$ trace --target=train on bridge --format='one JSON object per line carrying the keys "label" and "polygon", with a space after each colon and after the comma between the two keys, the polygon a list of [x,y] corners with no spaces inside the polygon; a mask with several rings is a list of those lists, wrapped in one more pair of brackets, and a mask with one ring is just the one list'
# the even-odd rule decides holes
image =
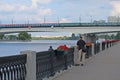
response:
{"label": "train on bridge", "polygon": [[110,26],[114,27],[115,26],[120,26],[120,23],[38,23],[36,24],[0,24],[0,28],[32,28],[45,27],[92,27],[99,26],[103,27],[106,26],[104,27]]}

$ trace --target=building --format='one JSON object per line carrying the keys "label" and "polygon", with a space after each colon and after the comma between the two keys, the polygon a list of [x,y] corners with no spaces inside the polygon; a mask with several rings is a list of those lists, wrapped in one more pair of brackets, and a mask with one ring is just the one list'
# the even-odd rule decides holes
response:
{"label": "building", "polygon": [[93,24],[94,23],[106,23],[106,21],[104,20],[94,20]]}
{"label": "building", "polygon": [[120,17],[118,16],[109,16],[107,20],[108,23],[120,23]]}

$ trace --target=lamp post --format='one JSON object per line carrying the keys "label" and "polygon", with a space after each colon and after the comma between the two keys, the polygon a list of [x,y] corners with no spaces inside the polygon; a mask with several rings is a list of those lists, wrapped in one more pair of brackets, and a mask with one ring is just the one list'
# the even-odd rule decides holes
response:
{"label": "lamp post", "polygon": [[27,17],[27,24],[31,23],[29,21],[29,17]]}
{"label": "lamp post", "polygon": [[120,21],[120,17],[118,15],[117,20],[117,25],[119,25]]}
{"label": "lamp post", "polygon": [[46,23],[46,17],[44,15],[44,23]]}
{"label": "lamp post", "polygon": [[58,18],[58,21],[57,21],[59,25],[60,21],[59,16]]}
{"label": "lamp post", "polygon": [[79,23],[81,26],[81,16],[79,16]]}
{"label": "lamp post", "polygon": [[90,16],[90,20],[91,24],[93,21],[92,20],[92,16]]}
{"label": "lamp post", "polygon": [[14,24],[13,17],[11,21],[13,25],[13,22]]}

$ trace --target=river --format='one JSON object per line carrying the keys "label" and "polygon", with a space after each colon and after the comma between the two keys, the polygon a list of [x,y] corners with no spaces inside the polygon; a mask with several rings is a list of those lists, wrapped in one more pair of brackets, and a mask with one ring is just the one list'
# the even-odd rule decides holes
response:
{"label": "river", "polygon": [[20,54],[20,51],[31,50],[38,52],[43,51],[49,50],[48,49],[50,45],[53,46],[53,49],[56,49],[59,45],[64,44],[66,44],[68,47],[75,46],[76,42],[76,40],[33,40],[29,42],[12,41],[0,41],[0,56],[7,56]]}

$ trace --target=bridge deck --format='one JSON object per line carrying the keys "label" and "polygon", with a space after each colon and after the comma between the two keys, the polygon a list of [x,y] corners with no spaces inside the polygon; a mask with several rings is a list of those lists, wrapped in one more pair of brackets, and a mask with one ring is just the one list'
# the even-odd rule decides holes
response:
{"label": "bridge deck", "polygon": [[120,49],[119,51],[120,47],[120,43],[116,45],[94,56],[90,59],[86,61],[85,66],[81,67],[83,66],[75,66],[69,70],[60,75],[53,79],[54,80],[120,80]]}

